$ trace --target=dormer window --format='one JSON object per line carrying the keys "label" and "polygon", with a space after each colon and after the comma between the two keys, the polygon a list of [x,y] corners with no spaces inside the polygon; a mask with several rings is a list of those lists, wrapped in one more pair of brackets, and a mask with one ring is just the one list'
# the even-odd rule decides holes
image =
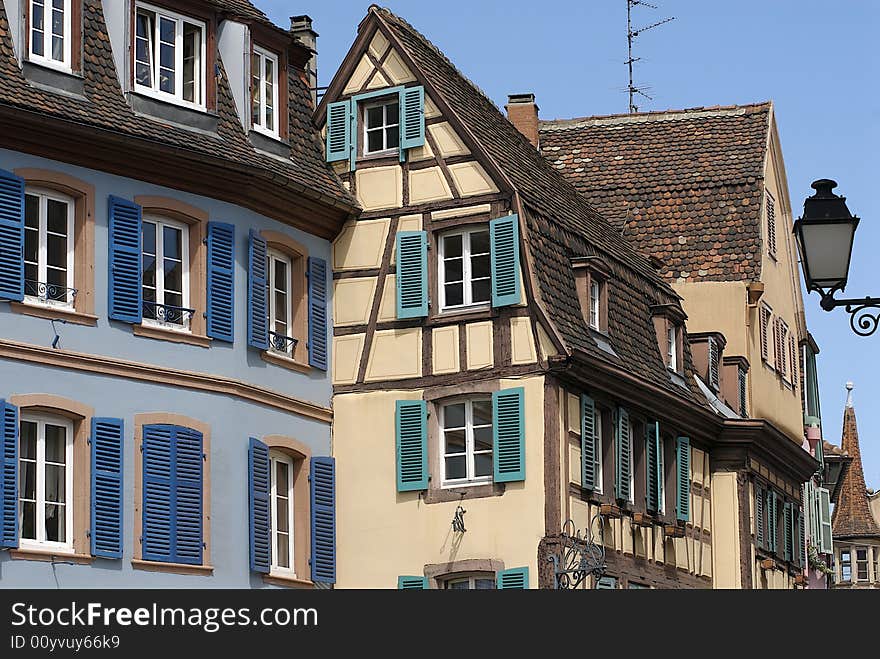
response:
{"label": "dormer window", "polygon": [[397,98],[390,102],[384,101],[368,104],[363,107],[364,117],[364,154],[368,155],[399,150],[400,124],[399,102]]}
{"label": "dormer window", "polygon": [[278,82],[279,71],[278,58],[275,54],[254,45],[251,66],[251,86],[252,120],[254,130],[264,133],[277,138],[279,133],[279,119],[278,115],[279,99],[279,86]]}
{"label": "dormer window", "polygon": [[678,351],[679,329],[677,325],[670,323],[667,328],[667,356],[666,360],[668,369],[678,372]]}
{"label": "dormer window", "polygon": [[708,340],[708,377],[710,386],[717,391],[719,387],[720,349],[716,339],[710,336]]}
{"label": "dormer window", "polygon": [[589,320],[591,328],[599,330],[600,326],[600,311],[601,289],[601,283],[597,280],[591,280],[590,285],[590,316]]}
{"label": "dormer window", "polygon": [[681,308],[674,304],[659,304],[651,307],[656,336],[661,356],[668,370],[681,376],[683,369],[683,324],[686,318]]}
{"label": "dormer window", "polygon": [[206,29],[204,23],[166,10],[138,2],[135,20],[135,91],[167,101],[201,108],[205,108],[205,95]]}
{"label": "dormer window", "polygon": [[72,0],[30,0],[30,10],[29,59],[34,62],[69,71],[71,67],[71,58],[72,44],[71,31]]}
{"label": "dormer window", "polygon": [[571,260],[578,295],[584,320],[590,329],[607,334],[607,284],[609,270],[599,257],[580,257]]}

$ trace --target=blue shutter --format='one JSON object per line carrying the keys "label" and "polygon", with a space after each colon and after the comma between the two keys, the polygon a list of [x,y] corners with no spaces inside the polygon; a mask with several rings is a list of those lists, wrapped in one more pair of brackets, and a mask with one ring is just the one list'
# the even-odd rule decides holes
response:
{"label": "blue shutter", "polygon": [[18,466],[19,432],[18,407],[0,400],[0,412],[2,416],[0,430],[0,477],[0,547],[9,548],[14,548],[18,546]]}
{"label": "blue shutter", "polygon": [[584,394],[581,398],[581,423],[582,487],[591,490],[595,489],[595,454],[598,449],[596,445],[597,443],[595,423],[595,404],[592,398]]}
{"label": "blue shutter", "polygon": [[0,170],[0,299],[19,301],[24,299],[24,229],[25,183],[23,179],[7,171]]}
{"label": "blue shutter", "polygon": [[423,318],[428,315],[427,237],[427,231],[414,231],[412,232],[398,232],[396,239],[397,269],[397,319]]}
{"label": "blue shutter", "polygon": [[140,206],[129,201],[110,195],[109,202],[109,318],[133,324],[141,323],[142,318],[142,215]]}
{"label": "blue shutter", "polygon": [[414,576],[398,576],[398,589],[420,589],[424,590],[428,589],[428,581],[426,577]]}
{"label": "blue shutter", "polygon": [[492,307],[499,307],[517,304],[521,302],[519,270],[520,261],[519,246],[519,224],[517,215],[513,214],[490,221],[492,296]]}
{"label": "blue shutter", "polygon": [[690,512],[690,449],[689,438],[685,437],[677,437],[677,484],[678,492],[676,514],[678,520],[688,521]]}
{"label": "blue shutter", "polygon": [[231,343],[234,339],[234,299],[235,229],[233,225],[219,222],[208,222],[207,268],[207,335],[214,339]]}
{"label": "blue shutter", "polygon": [[265,444],[254,438],[250,438],[248,454],[249,518],[250,544],[250,570],[260,573],[268,573],[270,569],[271,553],[270,469],[269,449]]}
{"label": "blue shutter", "polygon": [[149,425],[143,427],[142,461],[143,467],[142,558],[146,560],[165,562],[174,562],[173,534],[174,513],[173,502],[173,427],[168,425]]}
{"label": "blue shutter", "polygon": [[268,338],[267,283],[267,243],[257,231],[251,230],[249,234],[248,267],[248,345],[261,350],[268,350],[269,344]]}
{"label": "blue shutter", "polygon": [[175,427],[174,493],[174,561],[183,564],[201,565],[203,561],[203,469],[204,458],[202,433],[185,427]]}
{"label": "blue shutter", "polygon": [[618,500],[629,501],[631,497],[631,480],[632,458],[631,433],[628,412],[624,409],[619,407],[617,417],[617,458],[616,462],[617,468],[616,496]]}
{"label": "blue shutter", "polygon": [[114,559],[122,558],[123,546],[122,540],[123,530],[123,452],[124,424],[122,419],[108,418],[93,418],[91,425],[91,526],[90,530],[92,555]]}
{"label": "blue shutter", "polygon": [[661,479],[660,478],[659,433],[659,423],[655,422],[646,424],[646,434],[645,438],[646,454],[646,506],[648,510],[655,512],[659,512]]}
{"label": "blue shutter", "polygon": [[425,141],[424,89],[421,85],[404,89],[399,92],[400,102],[400,159],[402,163],[405,158],[405,150],[423,146]]}
{"label": "blue shutter", "polygon": [[766,537],[765,530],[765,495],[764,490],[756,485],[755,488],[755,528],[756,543],[759,548],[765,548]]}
{"label": "blue shutter", "polygon": [[493,420],[493,462],[495,482],[516,482],[525,480],[525,449],[524,404],[525,392],[524,387],[493,392],[492,398]]}
{"label": "blue shutter", "polygon": [[310,366],[327,371],[328,348],[327,335],[327,265],[325,260],[314,257],[308,257],[308,310],[309,332],[308,350]]}
{"label": "blue shutter", "polygon": [[498,589],[528,589],[529,585],[529,567],[520,567],[499,571],[496,578]]}
{"label": "blue shutter", "polygon": [[395,421],[397,467],[397,491],[401,492],[426,490],[428,486],[427,439],[427,407],[425,401],[410,401],[396,400]]}
{"label": "blue shutter", "polygon": [[317,457],[311,459],[310,472],[311,496],[311,577],[313,582],[331,584],[336,582],[336,528],[335,511],[336,507],[335,472],[335,459],[330,457]]}
{"label": "blue shutter", "polygon": [[351,138],[352,110],[351,100],[329,103],[327,114],[326,149],[326,162],[332,162],[349,159],[351,148]]}

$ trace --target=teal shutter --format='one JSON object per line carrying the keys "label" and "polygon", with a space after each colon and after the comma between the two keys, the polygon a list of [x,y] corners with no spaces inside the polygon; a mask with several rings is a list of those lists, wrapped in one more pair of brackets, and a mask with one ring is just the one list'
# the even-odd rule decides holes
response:
{"label": "teal shutter", "polygon": [[618,408],[617,421],[617,432],[616,489],[616,498],[625,501],[629,501],[631,497],[631,489],[630,485],[631,477],[632,457],[631,434],[628,412],[622,408]]}
{"label": "teal shutter", "polygon": [[271,553],[270,462],[268,446],[254,438],[250,438],[248,452],[249,519],[250,549],[250,569],[255,572],[265,574],[270,571]]}
{"label": "teal shutter", "polygon": [[778,499],[775,491],[768,491],[768,549],[775,554],[778,550]]}
{"label": "teal shutter", "polygon": [[267,245],[265,239],[256,231],[251,229],[249,233],[248,268],[248,345],[261,350],[268,350],[269,346],[268,327],[267,274]]}
{"label": "teal shutter", "polygon": [[490,221],[491,274],[492,278],[492,307],[501,307],[517,304],[521,302],[520,289],[519,266],[520,259],[519,248],[519,224],[517,215],[513,214]]}
{"label": "teal shutter", "polygon": [[24,297],[24,231],[25,183],[23,179],[8,171],[0,170],[0,299],[18,301],[22,301]]}
{"label": "teal shutter", "polygon": [[142,214],[140,206],[127,200],[112,196],[108,200],[109,208],[109,318],[137,325],[142,319]]}
{"label": "teal shutter", "polygon": [[397,315],[398,319],[422,318],[428,316],[428,284],[427,261],[427,231],[415,231],[413,232],[398,232],[396,239],[397,267]]}
{"label": "teal shutter", "polygon": [[315,368],[326,371],[328,358],[328,345],[327,336],[328,332],[327,313],[327,265],[325,260],[314,257],[308,257],[308,305],[309,339],[308,343],[309,365]]}
{"label": "teal shutter", "polygon": [[659,476],[660,469],[659,462],[659,423],[655,422],[646,424],[646,435],[645,439],[646,453],[646,506],[649,511],[658,512],[660,503],[660,494],[661,480]]}
{"label": "teal shutter", "polygon": [[397,491],[401,492],[426,490],[428,486],[427,435],[427,404],[423,401],[410,401],[398,400],[396,404],[395,432],[396,436],[397,471]]}
{"label": "teal shutter", "polygon": [[600,577],[596,583],[595,589],[599,590],[604,589],[610,589],[612,590],[617,589],[617,578],[608,576]]}
{"label": "teal shutter", "polygon": [[18,508],[19,502],[18,481],[19,423],[17,406],[8,403],[0,399],[0,453],[0,548],[16,548],[18,544]]}
{"label": "teal shutter", "polygon": [[595,465],[596,450],[599,450],[597,443],[595,421],[595,404],[592,398],[584,394],[581,398],[581,434],[582,472],[582,487],[591,490],[595,489],[596,482]]}
{"label": "teal shutter", "polygon": [[333,162],[349,159],[351,150],[352,110],[352,102],[348,100],[329,104],[327,114],[326,149],[326,162]]}
{"label": "teal shutter", "polygon": [[208,222],[207,262],[207,336],[216,340],[232,343],[234,339],[234,300],[235,228],[231,224],[219,222]]}
{"label": "teal shutter", "polygon": [[310,561],[312,581],[316,583],[334,584],[336,579],[336,496],[335,459],[331,457],[316,457],[311,459],[310,471],[311,535],[311,557]]}
{"label": "teal shutter", "polygon": [[678,492],[676,513],[677,519],[685,522],[689,520],[690,512],[690,476],[689,472],[690,462],[690,449],[689,438],[685,437],[677,437],[676,453],[677,457],[677,486]]}
{"label": "teal shutter", "polygon": [[426,577],[414,576],[398,576],[398,589],[420,589],[424,590],[428,589],[428,581]]}
{"label": "teal shutter", "polygon": [[793,544],[794,540],[793,525],[793,513],[791,504],[788,502],[783,502],[783,557],[785,561],[791,561],[793,554]]}
{"label": "teal shutter", "polygon": [[524,405],[525,391],[523,387],[493,392],[492,398],[493,420],[493,462],[495,482],[516,482],[525,480],[525,448]]}
{"label": "teal shutter", "polygon": [[765,548],[766,539],[765,528],[765,491],[755,484],[755,529],[756,543],[759,548]]}
{"label": "teal shutter", "polygon": [[529,588],[529,567],[520,567],[499,571],[496,577],[497,589],[520,589],[524,590]]}
{"label": "teal shutter", "polygon": [[424,90],[422,86],[404,88],[399,92],[400,102],[400,158],[402,163],[405,158],[405,150],[423,146],[425,142]]}
{"label": "teal shutter", "polygon": [[798,553],[797,558],[797,566],[804,567],[806,544],[804,518],[803,512],[798,511],[797,520],[797,543],[798,541],[797,549]]}
{"label": "teal shutter", "polygon": [[114,559],[122,558],[123,510],[123,448],[124,424],[122,419],[104,418],[93,418],[91,425],[91,520],[90,536],[92,555]]}
{"label": "teal shutter", "polygon": [[832,529],[830,507],[830,494],[828,490],[824,488],[816,488],[818,503],[818,511],[821,539],[820,552],[830,554],[833,552]]}

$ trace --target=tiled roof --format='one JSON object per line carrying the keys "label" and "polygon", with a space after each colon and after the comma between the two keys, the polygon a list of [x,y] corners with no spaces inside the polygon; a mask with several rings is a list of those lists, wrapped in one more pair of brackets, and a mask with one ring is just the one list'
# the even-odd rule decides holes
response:
{"label": "tiled roof", "polygon": [[[357,204],[325,162],[322,147],[312,126],[310,91],[296,75],[289,75],[290,102],[290,159],[284,159],[259,153],[249,141],[238,118],[228,81],[223,69],[217,91],[218,130],[216,135],[184,129],[134,112],[127,102],[119,85],[101,3],[97,0],[83,0],[83,63],[84,97],[48,91],[29,84],[15,59],[4,5],[0,0],[0,104],[10,106],[136,138],[148,140],[209,157],[219,158],[294,182],[353,209]],[[254,16],[262,13],[243,0],[211,0],[215,5],[244,10],[247,5]]]}
{"label": "tiled roof", "polygon": [[[540,154],[518,131],[480,89],[465,77],[431,42],[408,23],[388,10],[374,6],[370,8],[385,24],[429,83],[468,129],[519,194],[525,206],[529,245],[541,297],[554,324],[569,348],[617,365],[633,374],[693,400],[701,399],[688,375],[689,389],[673,383],[662,360],[649,307],[654,304],[677,304],[678,297],[644,257],[636,253],[628,243]],[[608,299],[610,343],[616,356],[601,348],[584,321],[577,295],[570,258],[597,254],[605,258],[613,273]],[[690,374],[690,354],[686,351],[686,364]]]}
{"label": "tiled roof", "polygon": [[578,189],[589,202],[620,228],[638,251],[662,259],[661,274],[668,278],[695,281],[757,280],[760,273],[760,228],[764,165],[770,123],[771,103],[760,104],[540,122],[540,148],[546,159]]}
{"label": "tiled roof", "polygon": [[842,449],[842,448],[836,445],[832,444],[826,440],[823,440],[823,453],[826,457],[830,455],[845,457],[849,455]]}
{"label": "tiled roof", "polygon": [[833,536],[838,537],[872,536],[880,538],[880,527],[872,514],[868,504],[866,486],[861,458],[855,410],[849,400],[844,415],[841,449],[853,458],[844,476],[832,518]]}

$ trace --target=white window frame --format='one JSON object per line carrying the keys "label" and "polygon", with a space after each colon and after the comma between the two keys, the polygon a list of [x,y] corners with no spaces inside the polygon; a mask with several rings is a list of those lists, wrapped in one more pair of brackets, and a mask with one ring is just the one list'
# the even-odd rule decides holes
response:
{"label": "white window frame", "polygon": [[[399,99],[393,98],[385,98],[385,99],[362,104],[363,130],[363,155],[368,156],[373,156],[379,154],[397,153],[399,150],[399,145],[402,138],[400,116],[401,109]],[[378,107],[383,107],[383,123],[381,127],[368,128],[367,114],[369,110]],[[372,152],[369,148],[369,133],[378,131],[381,130],[383,139],[383,148]],[[398,105],[398,124],[388,124],[387,107],[391,105]],[[387,130],[396,126],[398,129],[398,146],[388,147]]]}
{"label": "white window frame", "polygon": [[[135,29],[136,31],[137,11],[142,10],[155,14],[154,32],[150,46],[151,86],[146,86],[139,83],[137,79],[135,62],[133,74],[133,84],[136,92],[168,102],[199,110],[206,110],[207,27],[203,21],[143,2],[135,2]],[[201,29],[200,50],[197,65],[196,78],[198,82],[199,102],[186,101],[183,97],[183,48],[184,22]],[[175,22],[175,90],[173,94],[159,89],[159,70],[160,54],[158,49],[161,17]],[[136,40],[136,33],[131,35],[132,45]]]}
{"label": "white window frame", "polygon": [[[279,59],[277,55],[259,46],[253,45],[253,55],[259,58],[259,85],[259,117],[251,117],[252,128],[256,131],[277,139],[279,135]],[[272,106],[273,110],[273,129],[266,128],[263,124],[265,118],[266,102],[266,87],[265,64],[267,60],[272,62],[273,68],[273,78],[272,82],[273,90]],[[255,73],[251,70],[251,84],[254,84]],[[253,105],[253,97],[251,97],[251,109]]]}
{"label": "white window frame", "polygon": [[[20,416],[20,423],[37,423],[36,446],[36,491],[36,512],[35,523],[36,539],[19,537],[19,548],[56,549],[68,553],[73,553],[74,477],[73,450],[74,437],[72,421],[63,417],[48,414],[23,411]],[[65,461],[65,542],[49,541],[45,539],[45,467],[45,424],[64,427],[66,432]],[[23,506],[20,488],[18,500],[18,517],[20,533],[22,528]],[[19,463],[23,462],[20,456]]]}
{"label": "white window frame", "polygon": [[[284,453],[272,451],[270,455],[270,496],[271,518],[271,554],[270,575],[277,575],[289,577],[295,577],[295,557],[294,544],[295,540],[294,511],[294,501],[295,489],[294,485],[295,467],[294,458]],[[289,473],[287,498],[288,498],[288,560],[289,568],[278,565],[277,541],[278,537],[277,494],[276,466],[280,462],[288,467]]]}
{"label": "white window frame", "polygon": [[29,61],[48,67],[67,72],[72,71],[72,0],[64,0],[63,12],[64,16],[63,25],[64,35],[63,60],[59,61],[51,57],[52,47],[52,19],[53,5],[52,0],[43,0],[43,55],[35,54],[34,49],[34,29],[33,20],[34,0],[28,0],[28,36],[29,50],[28,57]]}
{"label": "white window frame", "polygon": [[[480,302],[473,302],[472,285],[473,281],[472,272],[471,235],[477,233],[489,233],[489,227],[485,225],[477,225],[467,228],[444,232],[438,236],[438,293],[440,300],[440,313],[491,308],[491,235],[489,252],[479,256],[488,255],[490,260],[489,289],[489,300]],[[445,275],[445,240],[456,235],[462,235],[462,270],[463,304],[457,305],[447,305],[445,289],[446,282]]]}
{"label": "white window frame", "polygon": [[[287,291],[285,291],[287,299],[286,318],[287,332],[284,336],[301,339],[301,337],[291,337],[293,319],[292,308],[293,304],[292,295],[292,281],[293,259],[281,252],[270,248],[267,252],[267,284],[270,293],[267,300],[268,324],[268,332],[274,333],[276,328],[276,305],[275,294],[276,290],[275,263],[279,261],[285,264],[287,273],[286,282]],[[285,351],[275,349],[270,341],[270,351],[291,356],[293,352],[292,347]]]}
{"label": "white window frame", "polygon": [[590,275],[590,327],[596,330],[600,330],[601,318],[600,312],[601,306],[601,282]]}
{"label": "white window frame", "polygon": [[603,450],[604,452],[602,425],[602,412],[598,407],[594,407],[594,433],[595,437],[594,454],[594,494],[603,494],[604,476],[603,470],[604,468],[604,459]]}
{"label": "white window frame", "polygon": [[[67,262],[66,281],[64,285],[69,289],[73,288],[75,281],[74,269],[75,265],[75,200],[68,196],[49,189],[34,187],[27,187],[24,194],[39,197],[38,244],[37,266],[38,270],[37,281],[48,284],[47,244],[48,222],[48,200],[50,199],[67,204]],[[58,307],[73,310],[75,300],[65,301],[42,299],[38,296],[30,295],[25,295],[24,302],[31,305]],[[25,233],[30,229],[24,228]]]}
{"label": "white window frame", "polygon": [[678,372],[678,352],[677,348],[678,336],[678,326],[674,324],[669,324],[667,328],[667,365],[668,369],[673,371]]}
{"label": "white window frame", "polygon": [[490,581],[493,585],[492,589],[497,589],[497,575],[490,572],[476,572],[472,573],[464,573],[445,576],[440,579],[441,589],[450,589],[450,583],[467,581],[468,585],[468,590],[476,590],[475,583],[477,579]]}
{"label": "white window frame", "polygon": [[[158,305],[165,305],[164,268],[164,244],[162,228],[166,226],[181,231],[181,259],[182,271],[181,286],[182,308],[190,308],[189,226],[181,222],[169,219],[163,216],[150,216],[143,217],[143,224],[150,223],[156,226],[156,247],[155,262],[156,266],[155,285],[156,298],[154,302]],[[191,326],[192,318],[186,318],[181,325],[144,317],[141,324],[160,327],[171,330],[187,333],[191,332]],[[140,256],[143,258],[143,248]]]}
{"label": "white window frame", "polygon": [[[493,475],[475,477],[474,429],[473,418],[473,404],[479,402],[491,402],[490,398],[475,397],[444,401],[439,407],[440,435],[440,459],[441,481],[443,489],[457,488],[489,484],[493,483]],[[462,479],[446,479],[446,443],[445,438],[446,426],[445,411],[446,407],[458,404],[465,404],[465,445],[466,477]],[[496,450],[493,444],[492,451]]]}
{"label": "white window frame", "polygon": [[[852,582],[853,578],[853,554],[851,548],[841,548],[839,555],[839,568],[840,578],[843,583]],[[849,578],[845,578],[843,570],[845,563],[849,570]],[[847,557],[846,561],[842,560],[845,553]]]}

